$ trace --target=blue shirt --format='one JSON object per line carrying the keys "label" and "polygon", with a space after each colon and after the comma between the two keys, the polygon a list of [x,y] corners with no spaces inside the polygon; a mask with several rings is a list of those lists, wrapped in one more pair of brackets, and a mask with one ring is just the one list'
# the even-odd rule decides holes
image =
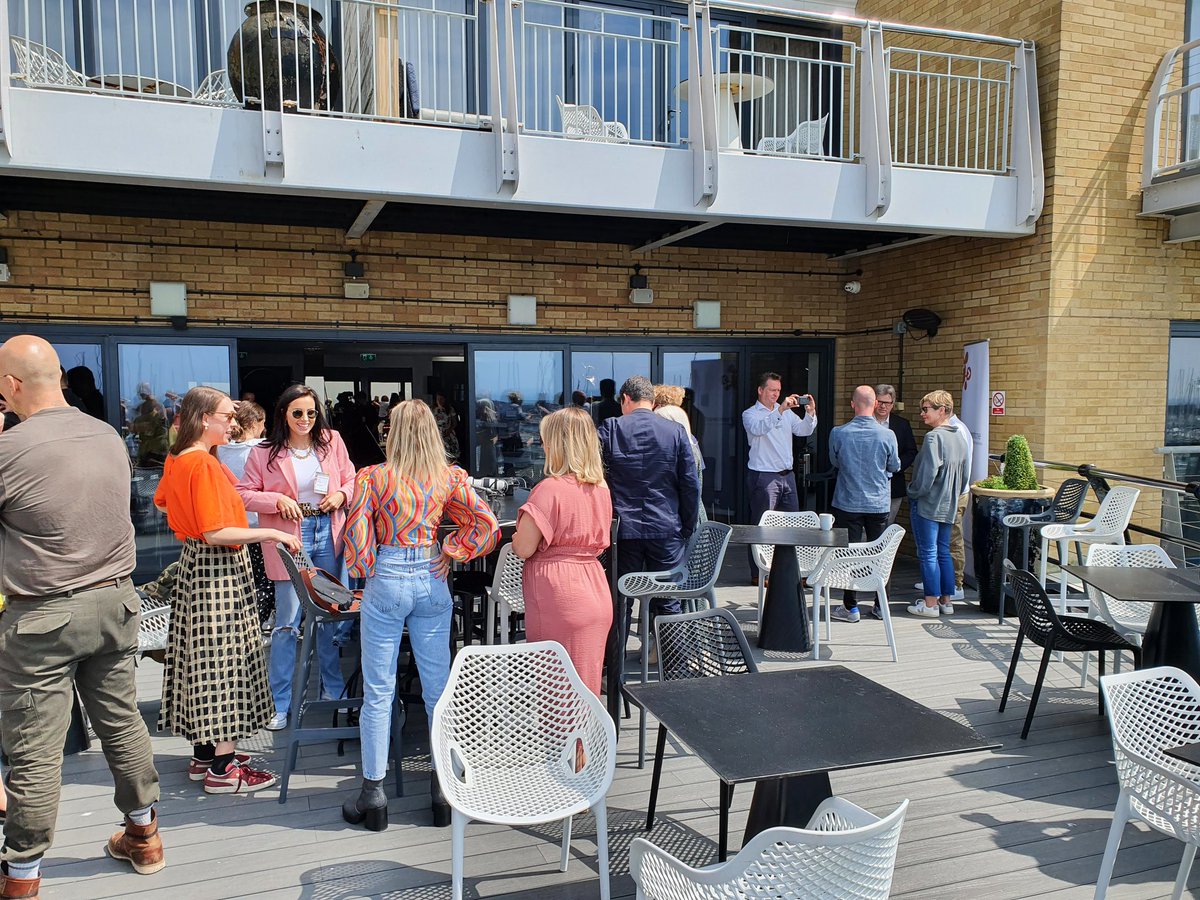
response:
{"label": "blue shirt", "polygon": [[620,516],[619,539],[649,539],[667,537],[689,537],[698,519],[699,479],[687,431],[679,425],[646,409],[636,409],[625,415],[607,419],[600,425],[599,436],[614,513]]}
{"label": "blue shirt", "polygon": [[768,472],[780,472],[793,470],[792,436],[807,437],[816,429],[817,418],[807,412],[802,419],[791,410],[780,412],[777,404],[774,409],[769,409],[759,401],[742,413],[742,421],[749,443],[748,468],[753,471]]}
{"label": "blue shirt", "polygon": [[846,512],[880,514],[890,512],[891,490],[891,473],[899,472],[900,462],[896,438],[891,430],[877,422],[872,415],[859,415],[848,422],[831,430],[829,441],[829,453],[831,464],[839,471],[832,501],[833,506]]}

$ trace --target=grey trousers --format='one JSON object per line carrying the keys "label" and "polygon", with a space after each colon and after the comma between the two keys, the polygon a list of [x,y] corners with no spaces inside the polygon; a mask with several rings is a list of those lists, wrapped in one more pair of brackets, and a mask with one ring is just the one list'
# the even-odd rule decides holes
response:
{"label": "grey trousers", "polygon": [[0,619],[0,735],[11,765],[7,782],[9,800],[2,857],[5,862],[28,862],[41,858],[52,844],[60,797],[64,742],[71,718],[73,685],[78,691],[115,780],[115,804],[122,814],[151,805],[159,799],[159,783],[147,728],[136,703],[135,667],[140,599],[128,579],[121,584],[68,596],[10,599]]}

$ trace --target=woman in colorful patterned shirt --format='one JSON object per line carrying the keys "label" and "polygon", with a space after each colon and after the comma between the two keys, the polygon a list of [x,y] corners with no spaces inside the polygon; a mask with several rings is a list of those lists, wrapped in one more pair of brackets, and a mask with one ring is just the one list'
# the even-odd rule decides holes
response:
{"label": "woman in colorful patterned shirt", "polygon": [[[379,831],[387,827],[387,801],[382,786],[387,767],[391,707],[395,698],[397,657],[406,625],[420,676],[423,699],[430,720],[449,676],[452,601],[447,582],[450,565],[488,554],[498,540],[499,528],[493,513],[468,483],[465,470],[449,464],[434,414],[422,400],[407,400],[391,408],[386,463],[359,471],[345,534],[345,555],[350,577],[367,577],[361,608],[362,669],[364,700],[360,720],[364,781],[360,795],[342,806],[345,821]],[[430,779],[435,826],[449,826],[450,812],[434,776]],[[445,515],[457,526],[438,546],[438,527]]]}

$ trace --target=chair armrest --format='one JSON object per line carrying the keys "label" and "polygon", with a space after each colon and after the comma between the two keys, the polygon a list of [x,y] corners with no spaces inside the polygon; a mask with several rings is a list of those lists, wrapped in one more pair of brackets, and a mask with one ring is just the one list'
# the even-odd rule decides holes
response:
{"label": "chair armrest", "polygon": [[835,551],[830,551],[822,559],[817,566],[807,577],[810,585],[820,581],[834,570],[845,564],[852,565],[863,562],[872,562],[878,554],[855,554],[835,555]]}
{"label": "chair armrest", "polygon": [[1014,514],[1006,515],[1002,521],[1005,526],[1010,528],[1021,527],[1025,527],[1037,524],[1045,524],[1054,522],[1050,512],[1038,514]]}
{"label": "chair armrest", "polygon": [[[669,577],[684,575],[682,570],[676,570],[628,573],[620,578],[618,582],[618,592],[626,596],[634,597],[651,595],[654,591],[663,589],[670,590],[677,589],[679,583],[665,580]],[[639,586],[630,589],[631,585]],[[647,582],[639,585],[638,582]]]}

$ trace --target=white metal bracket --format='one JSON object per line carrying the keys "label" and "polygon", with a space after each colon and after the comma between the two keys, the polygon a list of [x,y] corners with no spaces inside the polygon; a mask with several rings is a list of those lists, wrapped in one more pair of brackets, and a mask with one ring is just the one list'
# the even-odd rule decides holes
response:
{"label": "white metal bracket", "polygon": [[887,79],[882,23],[874,20],[861,30],[860,123],[860,141],[866,177],[865,208],[867,216],[883,216],[889,208],[892,177],[892,149],[890,144]]}
{"label": "white metal bracket", "polygon": [[283,113],[279,111],[263,110],[262,117],[264,160],[264,175],[270,170],[272,166],[282,167],[284,163],[282,132]]}
{"label": "white metal bracket", "polygon": [[693,157],[694,204],[698,205],[715,200],[718,184],[718,164],[713,57],[711,46],[711,22],[707,0],[690,0],[686,29],[691,31],[688,58],[689,97],[688,106],[689,140]]}
{"label": "white metal bracket", "polygon": [[[489,9],[487,23],[489,39],[488,44],[490,59],[490,99],[491,127],[495,138],[497,193],[509,186],[515,191],[519,181],[519,134],[515,68],[512,20],[519,3],[511,0],[481,0]],[[500,54],[500,35],[502,28],[505,40],[504,46],[511,52]]]}
{"label": "white metal bracket", "polygon": [[11,93],[11,57],[9,51],[9,4],[0,2],[0,38],[3,50],[0,54],[0,141],[8,150],[12,156],[11,107],[10,99]]}
{"label": "white metal bracket", "polygon": [[1013,149],[1014,173],[1017,179],[1015,219],[1017,225],[1032,226],[1041,214],[1044,203],[1045,187],[1040,115],[1038,95],[1035,44],[1027,41],[1016,49],[1014,65]]}

